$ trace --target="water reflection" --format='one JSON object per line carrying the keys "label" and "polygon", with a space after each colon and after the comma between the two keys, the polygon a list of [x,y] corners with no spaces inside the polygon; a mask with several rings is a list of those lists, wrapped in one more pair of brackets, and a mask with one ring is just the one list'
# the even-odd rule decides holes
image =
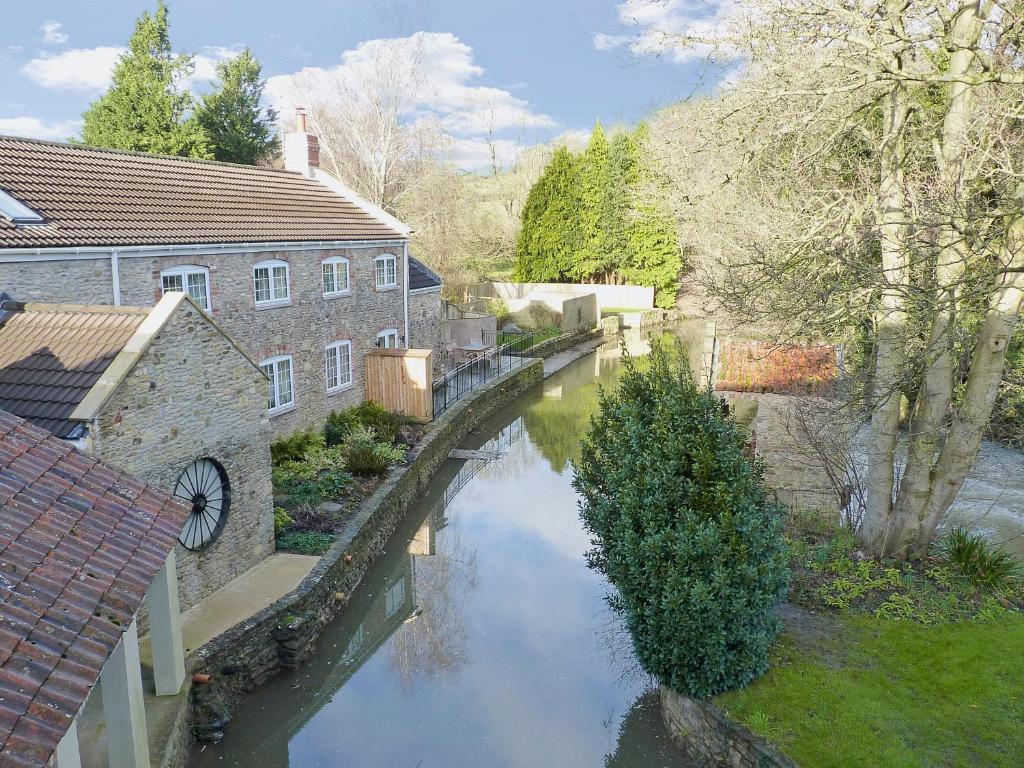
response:
{"label": "water reflection", "polygon": [[[462,447],[497,453],[496,460],[447,461],[352,596],[350,603],[325,631],[312,662],[297,673],[278,676],[256,692],[228,726],[225,741],[194,754],[194,765],[310,768],[314,766],[434,766],[450,768],[486,766],[687,766],[683,757],[671,750],[659,718],[652,713],[646,677],[622,673],[636,666],[604,601],[608,585],[585,565],[583,554],[590,544],[580,524],[566,463],[596,403],[596,379],[611,384],[619,364],[617,348],[578,361],[475,431]],[[572,415],[567,418],[552,402],[561,402]],[[609,653],[609,637],[615,637],[616,656]],[[549,395],[557,386],[561,400]]]}

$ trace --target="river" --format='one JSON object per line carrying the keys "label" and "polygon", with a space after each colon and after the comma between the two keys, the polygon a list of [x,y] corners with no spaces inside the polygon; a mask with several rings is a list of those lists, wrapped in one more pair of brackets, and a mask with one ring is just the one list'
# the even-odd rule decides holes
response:
{"label": "river", "polygon": [[[668,740],[650,680],[639,672],[620,621],[605,605],[608,583],[584,564],[589,541],[580,523],[569,465],[597,402],[598,386],[613,384],[622,371],[618,346],[611,344],[567,366],[480,427],[461,446],[493,452],[494,460],[447,460],[342,611],[321,637],[313,660],[296,673],[278,675],[248,698],[228,726],[224,742],[195,749],[194,766],[243,766],[247,768],[373,768],[548,767],[675,768],[692,765]],[[1024,454],[988,443],[952,514],[1024,553]],[[679,331],[698,365],[700,328]],[[634,354],[647,351],[642,337],[628,337]]]}
{"label": "river", "polygon": [[448,460],[338,616],[321,637],[313,660],[296,673],[279,675],[251,695],[232,719],[223,742],[194,750],[194,766],[390,768],[394,766],[456,768],[464,766],[672,768],[692,765],[669,741],[649,678],[638,671],[621,622],[606,606],[607,582],[584,564],[589,538],[580,524],[569,462],[597,402],[598,383],[611,384],[621,371],[618,349],[612,344],[567,366],[475,431],[462,447],[494,451],[495,460]]}

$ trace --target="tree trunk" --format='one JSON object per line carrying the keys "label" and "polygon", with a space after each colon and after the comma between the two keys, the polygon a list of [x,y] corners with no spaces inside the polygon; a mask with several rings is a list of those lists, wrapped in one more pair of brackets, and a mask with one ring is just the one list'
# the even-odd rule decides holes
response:
{"label": "tree trunk", "polygon": [[881,155],[879,193],[881,254],[886,286],[883,291],[876,319],[877,337],[872,414],[868,458],[866,509],[859,534],[863,545],[871,553],[884,553],[891,533],[895,468],[894,460],[898,434],[901,392],[900,381],[905,358],[906,314],[904,304],[908,270],[906,246],[906,218],[903,182],[903,166],[905,157],[904,136],[908,115],[906,96],[902,83],[897,82],[893,86],[884,105],[885,125]]}

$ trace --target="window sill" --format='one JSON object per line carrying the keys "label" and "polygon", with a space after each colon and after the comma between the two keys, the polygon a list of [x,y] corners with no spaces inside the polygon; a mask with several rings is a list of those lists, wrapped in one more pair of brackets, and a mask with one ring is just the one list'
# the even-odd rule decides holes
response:
{"label": "window sill", "polygon": [[388,292],[398,290],[399,285],[395,284],[391,284],[393,285],[376,286],[375,289],[378,292]]}
{"label": "window sill", "polygon": [[352,296],[352,290],[338,292],[330,293],[326,293],[322,294],[323,298],[327,300],[349,297]]}
{"label": "window sill", "polygon": [[353,382],[348,384],[326,390],[326,395],[331,396],[341,394],[353,390],[355,387],[355,383]]}
{"label": "window sill", "polygon": [[268,416],[272,418],[281,415],[294,411],[297,407],[295,403],[293,403],[273,409],[268,409]]}
{"label": "window sill", "polygon": [[255,308],[257,311],[261,310],[272,309],[289,306],[293,303],[289,300],[284,300],[264,302],[255,302]]}

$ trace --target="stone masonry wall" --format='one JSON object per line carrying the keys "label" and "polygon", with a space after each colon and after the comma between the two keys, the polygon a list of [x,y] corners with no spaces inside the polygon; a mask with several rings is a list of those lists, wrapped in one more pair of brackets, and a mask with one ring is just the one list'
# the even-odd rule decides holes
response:
{"label": "stone masonry wall", "polygon": [[410,293],[409,300],[410,334],[409,346],[413,348],[432,349],[435,353],[435,359],[439,359],[441,351],[441,340],[440,335],[442,307],[440,290],[418,293]]}
{"label": "stone masonry wall", "polygon": [[[272,415],[270,423],[274,437],[282,437],[306,427],[322,424],[330,412],[359,404],[364,398],[364,354],[375,345],[378,332],[396,328],[400,337],[408,335],[404,325],[404,272],[401,246],[363,248],[294,250],[275,252],[228,252],[202,256],[122,256],[118,264],[123,305],[153,306],[161,295],[160,270],[190,264],[209,268],[212,317],[257,361],[280,355],[293,355],[295,407]],[[112,304],[109,256],[97,260],[33,261],[0,265],[0,287],[19,300],[95,304]],[[275,259],[289,262],[290,305],[256,309],[252,270],[255,263]],[[325,370],[325,345],[344,339],[352,340],[353,384],[339,391],[327,393]],[[342,255],[350,260],[350,291],[342,296],[326,297],[322,294],[322,259]],[[396,255],[396,288],[378,290],[375,286],[374,258],[383,253]]]}
{"label": "stone masonry wall", "polygon": [[224,530],[211,545],[195,553],[178,545],[177,554],[180,599],[183,610],[248,569],[273,552],[273,511],[269,446],[270,430],[265,410],[266,379],[192,304],[184,300],[109,400],[92,426],[93,451],[107,460],[157,486],[172,492],[182,471],[198,458],[211,457],[224,466],[231,486],[231,502]]}
{"label": "stone masonry wall", "polygon": [[715,705],[707,701],[692,699],[663,687],[660,692],[662,715],[671,736],[678,745],[698,760],[700,765],[718,768],[798,768],[794,763],[744,726],[727,718]]}
{"label": "stone masonry wall", "polygon": [[303,582],[293,591],[254,616],[206,644],[187,658],[189,672],[206,672],[214,675],[214,684],[194,688],[194,730],[198,738],[215,737],[244,693],[257,687],[282,669],[297,669],[310,654],[318,637],[331,618],[342,609],[371,562],[379,555],[392,532],[437,469],[471,429],[525,391],[537,385],[543,377],[543,362],[535,359],[473,392],[464,401],[430,424],[428,432],[411,453],[408,466],[393,467],[375,493],[362,504],[360,510]]}

